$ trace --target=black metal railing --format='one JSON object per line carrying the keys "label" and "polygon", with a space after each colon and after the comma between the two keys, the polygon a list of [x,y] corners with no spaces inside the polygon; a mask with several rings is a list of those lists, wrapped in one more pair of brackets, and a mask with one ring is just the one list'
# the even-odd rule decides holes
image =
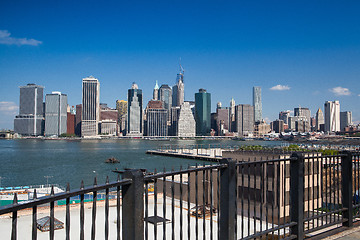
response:
{"label": "black metal railing", "polygon": [[[360,214],[360,160],[360,152],[343,152],[337,155],[323,156],[319,153],[295,153],[282,155],[278,158],[255,158],[239,162],[229,159],[222,159],[220,163],[215,165],[192,166],[185,169],[157,172],[151,175],[145,175],[141,170],[131,170],[125,171],[121,180],[109,183],[108,178],[105,184],[99,186],[95,178],[93,187],[84,187],[82,182],[80,189],[70,191],[69,185],[65,192],[57,194],[52,191],[49,197],[37,198],[34,191],[34,199],[27,202],[18,202],[15,193],[13,205],[0,207],[0,215],[12,214],[10,239],[22,239],[18,236],[18,211],[32,208],[32,223],[31,232],[26,233],[36,240],[38,236],[37,223],[38,209],[45,204],[50,213],[49,239],[54,239],[55,229],[55,212],[57,201],[65,199],[65,230],[65,239],[75,238],[86,239],[99,238],[98,225],[104,225],[103,239],[195,239],[301,239],[318,233],[325,228],[336,228],[340,225],[350,227]],[[74,224],[74,219],[71,197],[79,196],[79,215],[80,225]],[[86,209],[91,208],[91,221],[85,222],[85,194],[91,194],[92,198]],[[116,228],[110,221],[110,215],[115,216]],[[105,195],[100,207],[99,194]],[[110,210],[110,203],[116,206],[116,210]]]}

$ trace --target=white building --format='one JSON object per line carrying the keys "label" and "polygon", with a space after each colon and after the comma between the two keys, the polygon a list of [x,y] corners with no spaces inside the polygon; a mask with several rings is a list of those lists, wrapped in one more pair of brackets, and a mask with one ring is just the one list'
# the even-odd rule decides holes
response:
{"label": "white building", "polygon": [[81,123],[82,121],[81,128],[81,137],[89,137],[98,135],[99,130],[98,126],[100,118],[100,85],[99,80],[91,76],[87,78],[83,78],[82,83],[82,108]]}
{"label": "white building", "polygon": [[58,136],[62,134],[67,132],[67,95],[63,94],[60,92],[52,92],[52,94],[47,94],[45,97],[45,136],[51,136],[53,135]]}
{"label": "white building", "polygon": [[326,101],[324,105],[325,115],[325,132],[336,132],[340,131],[340,105],[339,101]]}
{"label": "white building", "polygon": [[196,125],[193,113],[189,102],[185,102],[181,105],[180,109],[179,116],[177,124],[177,136],[180,137],[195,137],[196,135]]}

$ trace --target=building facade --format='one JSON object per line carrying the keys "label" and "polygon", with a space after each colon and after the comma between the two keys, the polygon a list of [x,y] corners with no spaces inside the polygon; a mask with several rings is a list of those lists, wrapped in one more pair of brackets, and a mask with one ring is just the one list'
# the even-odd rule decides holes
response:
{"label": "building facade", "polygon": [[163,102],[161,101],[150,101],[146,109],[146,135],[149,136],[154,136],[159,137],[164,136],[168,136],[168,127],[167,123],[168,119],[168,112],[167,110],[163,108]]}
{"label": "building facade", "polygon": [[340,131],[340,105],[339,101],[326,101],[324,105],[325,115],[325,131],[328,132],[336,132]]}
{"label": "building facade", "polygon": [[159,89],[158,82],[156,79],[156,83],[155,86],[153,90],[153,100],[159,100]]}
{"label": "building facade", "polygon": [[100,118],[100,85],[99,80],[91,76],[87,78],[83,78],[82,83],[82,104],[81,137],[90,137],[98,135],[99,131],[98,125]]}
{"label": "building facade", "polygon": [[261,91],[261,87],[257,86],[256,86],[254,87],[253,88],[253,97],[254,115],[254,121],[257,122],[262,120],[262,106]]}
{"label": "building facade", "polygon": [[184,72],[180,64],[180,71],[177,75],[176,81],[176,85],[173,86],[172,91],[172,105],[175,106],[181,106],[184,101]]}
{"label": "building facade", "polygon": [[304,121],[305,121],[308,126],[305,127],[308,129],[312,128],[311,127],[311,111],[307,108],[300,107],[298,108],[294,108],[294,116],[299,118],[299,120]]}
{"label": "building facade", "polygon": [[38,136],[43,135],[44,129],[44,112],[43,95],[43,91],[44,87],[34,84],[28,84],[25,86],[20,86],[20,98],[19,115],[16,116],[14,120],[14,131],[19,134],[29,136]]}
{"label": "building facade", "polygon": [[345,128],[351,125],[352,125],[352,112],[350,111],[346,111],[344,112],[340,112],[340,129],[341,131],[345,131]]}
{"label": "building facade", "polygon": [[141,136],[143,133],[143,110],[142,103],[143,105],[142,98],[142,90],[137,87],[139,86],[135,83],[133,83],[131,89],[128,90],[128,100],[127,131],[127,135],[132,136]]}
{"label": "building facade", "polygon": [[199,89],[199,93],[195,93],[195,111],[196,131],[196,135],[201,136],[206,136],[210,134],[211,128],[211,94],[207,93],[205,89]]}
{"label": "building facade", "polygon": [[316,121],[316,125],[315,126],[316,131],[324,131],[324,123],[325,123],[324,119],[324,115],[321,109],[319,108],[317,112],[316,113],[316,118],[315,116]]}
{"label": "building facade", "polygon": [[195,137],[196,135],[196,125],[194,116],[189,102],[184,102],[180,107],[178,120],[177,123],[177,136],[180,137]]}
{"label": "building facade", "polygon": [[67,95],[63,94],[60,92],[52,92],[52,94],[47,94],[45,97],[45,136],[53,136],[51,135],[59,136],[62,134],[67,133]]}
{"label": "building facade", "polygon": [[117,122],[118,126],[118,130],[119,134],[121,134],[125,135],[126,133],[127,112],[128,110],[128,102],[124,100],[117,100],[116,103],[116,108],[118,112],[118,118]]}
{"label": "building facade", "polygon": [[254,130],[254,123],[255,125],[254,118],[254,106],[252,106],[248,104],[240,104],[235,106],[235,119],[236,131],[240,137],[245,136],[249,136],[253,134]]}
{"label": "building facade", "polygon": [[166,84],[162,84],[159,90],[159,100],[163,102],[163,106],[168,112],[168,121],[171,121],[171,116],[172,98],[172,89]]}
{"label": "building facade", "polygon": [[284,124],[289,124],[288,121],[288,120],[290,116],[290,110],[286,110],[288,111],[283,111],[279,112],[279,120],[283,120],[284,122]]}

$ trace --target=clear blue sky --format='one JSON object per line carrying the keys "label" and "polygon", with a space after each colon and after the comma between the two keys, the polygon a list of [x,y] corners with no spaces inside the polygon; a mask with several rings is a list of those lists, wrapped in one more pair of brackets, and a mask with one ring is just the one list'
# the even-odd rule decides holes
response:
{"label": "clear blue sky", "polygon": [[232,96],[239,103],[252,103],[252,86],[262,86],[263,117],[270,120],[276,119],[280,110],[291,110],[299,106],[311,108],[312,114],[328,100],[340,100],[341,111],[352,111],[354,120],[360,121],[360,1],[237,1],[231,2],[217,1],[20,1],[0,1],[0,128],[13,128],[13,118],[18,111],[19,97],[19,86],[34,83],[45,86],[45,94],[54,91],[60,91],[67,94],[69,105],[81,104],[81,78],[92,75],[99,79],[101,84],[101,101],[114,108],[116,99],[126,99],[127,91],[134,80],[144,91],[144,106],[151,97],[155,81],[174,85],[180,56],[185,70],[185,100],[193,100],[198,88],[204,88],[212,94],[213,110],[219,100],[227,107]]}

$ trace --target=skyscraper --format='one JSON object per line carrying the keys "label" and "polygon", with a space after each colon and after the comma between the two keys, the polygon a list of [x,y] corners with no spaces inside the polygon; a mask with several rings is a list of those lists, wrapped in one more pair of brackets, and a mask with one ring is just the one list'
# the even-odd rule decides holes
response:
{"label": "skyscraper", "polygon": [[229,112],[230,116],[229,131],[232,132],[236,132],[235,115],[235,100],[232,98],[230,101],[230,108]]}
{"label": "skyscraper", "polygon": [[236,106],[235,113],[236,131],[240,137],[243,136],[248,136],[252,134],[253,134],[254,130],[254,106],[253,106],[246,104],[240,104]]}
{"label": "skyscraper", "polygon": [[316,113],[316,131],[324,131],[324,116],[322,110],[321,111],[320,107]]}
{"label": "skyscraper", "polygon": [[146,135],[149,136],[168,136],[168,128],[167,123],[168,119],[167,114],[168,116],[168,112],[167,110],[163,108],[163,103],[164,102],[160,101],[153,100],[148,103],[146,110],[146,124],[144,124],[146,127]]}
{"label": "skyscraper", "polygon": [[60,92],[52,92],[52,94],[47,94],[45,97],[45,136],[49,136],[54,135],[58,136],[62,134],[67,132],[67,95]]}
{"label": "skyscraper", "polygon": [[159,100],[159,89],[158,82],[156,79],[156,83],[155,86],[153,90],[153,100]]}
{"label": "skyscraper", "polygon": [[81,132],[81,137],[87,137],[96,136],[99,132],[98,125],[100,118],[100,84],[98,80],[92,76],[82,79],[82,99]]}
{"label": "skyscraper", "polygon": [[290,110],[286,110],[288,111],[283,111],[279,112],[279,120],[283,120],[284,122],[284,124],[288,124],[288,119],[290,116]]}
{"label": "skyscraper", "polygon": [[336,132],[340,131],[340,105],[339,101],[326,101],[324,105],[325,115],[325,131],[328,132]]}
{"label": "skyscraper", "polygon": [[132,85],[131,89],[128,90],[128,112],[127,131],[127,135],[132,136],[141,136],[143,133],[143,121],[142,94],[142,90],[138,88],[138,85],[134,82]]}
{"label": "skyscraper", "polygon": [[309,129],[311,129],[311,110],[310,112],[309,108],[297,107],[299,108],[294,108],[294,116],[298,118],[297,119],[296,121],[300,121],[305,122],[306,127],[304,128]]}
{"label": "skyscraper", "polygon": [[43,91],[44,87],[34,84],[28,84],[25,86],[20,86],[20,102],[19,115],[16,116],[14,120],[14,131],[22,135],[35,136],[43,135],[44,125],[44,117],[43,113],[44,113],[43,95]]}
{"label": "skyscraper", "polygon": [[261,87],[257,86],[253,87],[253,100],[254,112],[254,116],[255,122],[261,121],[262,119],[262,108],[261,91]]}
{"label": "skyscraper", "polygon": [[172,93],[173,93],[172,98],[172,105],[175,106],[181,106],[184,101],[184,71],[181,65],[180,66],[180,71],[177,75],[176,81],[176,85],[173,86]]}
{"label": "skyscraper", "polygon": [[199,93],[195,93],[195,112],[196,130],[196,134],[200,136],[205,136],[210,134],[211,128],[211,94],[207,93],[205,89],[199,89]]}
{"label": "skyscraper", "polygon": [[118,112],[118,129],[120,133],[125,134],[126,129],[127,113],[128,109],[128,105],[127,101],[123,100],[117,100],[116,103],[116,108]]}
{"label": "skyscraper", "polygon": [[176,132],[178,137],[195,137],[196,133],[196,125],[193,113],[189,102],[184,102],[180,107],[180,109],[178,113],[177,128]]}
{"label": "skyscraper", "polygon": [[170,115],[172,104],[172,90],[168,85],[164,84],[162,84],[159,90],[159,100],[163,102],[163,108],[167,110],[168,112],[168,121],[170,121]]}
{"label": "skyscraper", "polygon": [[352,125],[352,112],[350,111],[346,111],[344,112],[340,112],[340,129],[341,131],[345,131],[345,127]]}

